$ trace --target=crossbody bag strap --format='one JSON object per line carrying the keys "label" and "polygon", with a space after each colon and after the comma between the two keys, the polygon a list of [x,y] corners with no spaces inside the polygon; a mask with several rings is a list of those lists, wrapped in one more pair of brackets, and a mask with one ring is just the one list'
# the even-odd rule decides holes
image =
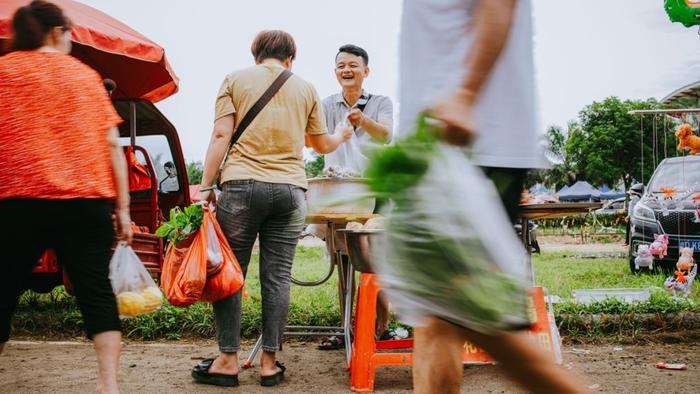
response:
{"label": "crossbody bag strap", "polygon": [[275,80],[245,115],[241,121],[231,139],[227,152],[236,143],[243,133],[252,122],[254,119],[276,94],[290,77],[293,75],[289,70],[285,69]]}
{"label": "crossbody bag strap", "polygon": [[280,75],[279,75],[245,115],[239,124],[230,141],[223,160],[220,165],[218,173],[215,181],[220,189],[220,178],[223,167],[227,160],[231,149],[233,146],[239,139],[243,133],[256,117],[281,88],[285,83],[293,74],[285,68]]}
{"label": "crossbody bag strap", "polygon": [[368,96],[364,103],[357,105],[357,108],[362,112],[364,112],[364,110],[372,96],[371,94],[368,94]]}

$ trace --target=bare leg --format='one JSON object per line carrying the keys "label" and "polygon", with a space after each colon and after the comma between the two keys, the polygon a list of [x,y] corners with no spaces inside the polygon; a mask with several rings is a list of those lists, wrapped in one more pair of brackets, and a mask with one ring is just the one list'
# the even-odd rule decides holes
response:
{"label": "bare leg", "polygon": [[462,358],[464,338],[463,329],[439,319],[430,319],[426,327],[414,328],[413,375],[414,393],[419,394],[431,394],[435,393],[454,394],[459,394],[462,374]]}
{"label": "bare leg", "polygon": [[270,376],[274,375],[281,370],[276,366],[276,353],[274,352],[263,351],[261,358],[261,376]]}
{"label": "bare leg", "polygon": [[119,393],[117,378],[119,367],[119,363],[121,348],[121,332],[117,331],[109,331],[96,334],[93,338],[93,346],[97,354],[98,370],[98,385],[97,392],[103,394],[114,394]]}
{"label": "bare leg", "polygon": [[377,299],[376,312],[376,334],[379,338],[382,334],[389,329],[388,323],[389,317],[388,304],[384,298],[381,293]]}
{"label": "bare leg", "polygon": [[495,358],[516,381],[533,392],[540,393],[584,393],[584,382],[577,376],[556,365],[545,353],[539,350],[527,332],[506,332],[491,336],[482,334],[469,330],[464,330],[465,338],[482,348]]}
{"label": "bare leg", "polygon": [[237,375],[239,372],[238,357],[236,352],[230,352],[228,353],[220,352],[219,356],[215,359],[209,369],[209,373],[216,373],[228,375]]}
{"label": "bare leg", "polygon": [[0,355],[1,355],[4,349],[6,342],[2,342],[1,344],[0,342]]}

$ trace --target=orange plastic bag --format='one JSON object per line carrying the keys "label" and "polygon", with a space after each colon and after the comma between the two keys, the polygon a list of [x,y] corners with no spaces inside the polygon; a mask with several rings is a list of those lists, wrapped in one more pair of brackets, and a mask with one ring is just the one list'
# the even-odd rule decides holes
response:
{"label": "orange plastic bag", "polygon": [[148,171],[144,165],[139,162],[132,146],[127,146],[125,149],[125,154],[128,168],[129,190],[134,191],[146,190],[151,188],[151,179]]}
{"label": "orange plastic bag", "polygon": [[164,262],[161,275],[161,287],[171,305],[184,307],[190,305],[201,299],[206,279],[206,260],[202,261],[200,257],[201,241],[199,236],[200,232],[196,232],[190,239],[185,239],[177,245],[170,244],[167,251]]}
{"label": "orange plastic bag", "polygon": [[[186,306],[198,301],[215,302],[234,294],[242,288],[244,281],[241,268],[228,244],[222,231],[212,212],[205,207],[202,224],[199,230],[188,239],[181,242],[176,246],[170,245],[166,254],[161,277],[161,286],[164,291],[169,302],[176,306]],[[216,255],[221,259],[213,271],[208,262],[212,254],[209,250],[213,242],[218,248]],[[190,239],[192,244],[186,245]],[[209,237],[216,237],[210,241]],[[210,272],[207,278],[208,267]]]}
{"label": "orange plastic bag", "polygon": [[202,229],[214,228],[214,235],[208,232],[207,237],[216,237],[223,261],[221,265],[214,274],[208,277],[205,285],[202,300],[210,302],[215,302],[234,294],[243,288],[244,282],[243,274],[239,264],[232,250],[229,245],[223,232],[213,214],[207,209],[204,210],[204,220],[202,225]]}

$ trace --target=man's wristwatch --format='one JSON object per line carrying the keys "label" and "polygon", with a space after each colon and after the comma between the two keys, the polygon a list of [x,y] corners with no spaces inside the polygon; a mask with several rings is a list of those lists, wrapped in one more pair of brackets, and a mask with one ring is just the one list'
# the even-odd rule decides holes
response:
{"label": "man's wristwatch", "polygon": [[200,190],[198,191],[202,192],[211,191],[216,189],[216,186],[207,186],[203,187],[200,187]]}

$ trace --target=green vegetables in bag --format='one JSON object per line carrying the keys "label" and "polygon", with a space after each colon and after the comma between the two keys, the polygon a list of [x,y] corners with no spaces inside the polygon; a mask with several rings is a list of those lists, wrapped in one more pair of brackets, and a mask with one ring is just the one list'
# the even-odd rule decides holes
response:
{"label": "green vegetables in bag", "polygon": [[390,146],[378,149],[371,154],[366,174],[369,181],[370,190],[379,198],[394,198],[408,188],[416,184],[428,169],[430,158],[433,153],[435,143],[439,140],[439,130],[437,126],[429,122],[426,114],[422,114],[418,121],[416,132]]}
{"label": "green vegetables in bag", "polygon": [[[470,188],[485,188],[480,177],[469,161],[464,150],[441,143],[439,127],[422,114],[413,133],[392,146],[378,150],[371,156],[367,174],[371,191],[378,197],[387,197],[393,200],[392,208],[388,213],[384,249],[375,263],[388,286],[409,298],[409,306],[421,305],[434,315],[483,333],[527,325],[527,299],[524,285],[519,278],[504,271],[497,260],[507,255],[513,262],[520,254],[511,248],[496,257],[486,244],[501,242],[496,238],[513,229],[507,222],[487,227],[498,231],[493,233],[494,239],[485,239],[477,226],[486,226],[478,211],[487,205],[485,199],[498,199],[497,194],[477,193],[470,194]],[[511,245],[503,242],[504,247]]]}
{"label": "green vegetables in bag", "polygon": [[201,226],[203,219],[203,208],[201,204],[192,204],[181,211],[178,206],[170,210],[170,219],[162,224],[157,230],[155,234],[159,237],[166,238],[172,243],[176,245],[188,236],[196,232]]}

